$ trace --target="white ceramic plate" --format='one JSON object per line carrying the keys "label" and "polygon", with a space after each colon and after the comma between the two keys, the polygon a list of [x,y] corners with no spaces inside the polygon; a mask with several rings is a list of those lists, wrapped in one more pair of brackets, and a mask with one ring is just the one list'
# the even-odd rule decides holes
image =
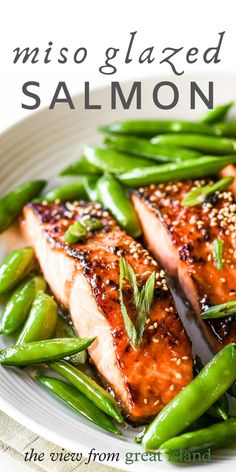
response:
{"label": "white ceramic plate", "polygon": [[[110,88],[106,87],[93,91],[91,95],[91,103],[103,105],[101,110],[83,110],[83,95],[74,98],[77,110],[70,110],[63,104],[59,104],[55,110],[43,110],[6,131],[1,138],[0,161],[0,195],[18,183],[33,178],[47,178],[51,187],[56,183],[58,171],[74,160],[81,152],[83,143],[98,143],[103,138],[96,133],[97,126],[119,119],[149,117],[194,119],[206,110],[201,100],[197,100],[197,110],[190,111],[190,81],[195,80],[206,93],[208,81],[214,81],[215,103],[222,103],[235,98],[235,89],[236,75],[226,74],[205,76],[201,74],[193,77],[185,76],[178,78],[170,77],[142,80],[142,110],[124,110],[120,108],[116,110],[110,110]],[[133,443],[132,439],[137,431],[130,427],[126,430],[121,438],[111,436],[72,412],[58,400],[38,386],[25,372],[18,369],[8,369],[0,367],[0,408],[26,427],[57,444],[74,452],[79,451],[85,454],[94,447],[99,453],[120,452],[120,460],[108,464],[119,469],[137,471],[163,469],[176,469],[175,465],[165,462],[148,462],[140,461],[129,464],[125,464],[126,453],[143,452],[141,447]],[[156,109],[152,101],[153,86],[160,80],[168,80],[176,83],[179,89],[179,103],[174,110],[166,112]],[[2,257],[13,244],[20,244],[13,231],[9,231],[0,237],[0,257]],[[224,459],[229,467],[236,462],[235,456],[232,450],[217,452],[217,458]],[[199,351],[201,343],[199,333],[195,332],[190,323],[189,330],[192,334],[195,350]],[[211,468],[220,469],[222,462],[214,462],[205,465],[204,470]],[[171,94],[164,89],[161,97],[165,103],[171,100]],[[0,342],[2,347],[9,343],[8,339],[1,337]],[[131,84],[125,82],[123,90],[128,93]],[[208,358],[208,354],[203,343],[204,357]],[[184,469],[192,467],[186,464]]]}

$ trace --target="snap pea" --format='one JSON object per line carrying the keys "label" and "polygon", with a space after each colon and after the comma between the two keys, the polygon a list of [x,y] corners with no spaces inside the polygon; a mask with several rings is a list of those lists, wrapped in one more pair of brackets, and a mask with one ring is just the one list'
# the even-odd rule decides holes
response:
{"label": "snap pea", "polygon": [[16,249],[10,252],[3,261],[0,267],[0,294],[4,293],[15,287],[26,275],[32,267],[32,264],[34,260],[34,250],[30,247],[26,247],[24,248]]}
{"label": "snap pea", "polygon": [[126,173],[122,174],[117,177],[124,185],[135,187],[157,183],[203,177],[209,175],[215,175],[223,168],[229,164],[236,163],[236,154],[221,158],[213,156],[204,156],[200,158],[178,163],[161,164],[161,165],[138,169],[138,168]]}
{"label": "snap pea", "polygon": [[100,178],[97,183],[98,196],[98,200],[109,210],[117,221],[119,225],[135,238],[141,235],[141,228],[130,200],[121,184],[114,178],[108,175]]}
{"label": "snap pea", "polygon": [[58,200],[62,202],[73,201],[77,200],[86,199],[86,192],[85,192],[83,184],[81,180],[79,180],[67,184],[63,186],[55,188],[50,191],[45,195],[44,195],[42,199],[48,202],[54,202]]}
{"label": "snap pea", "polygon": [[[73,338],[79,338],[72,325],[67,322],[62,316],[59,316],[57,322],[55,336],[58,338],[64,338],[68,337]],[[68,361],[75,365],[79,364],[83,364],[85,363],[87,358],[87,354],[86,350],[84,350],[72,356],[67,358]]]}
{"label": "snap pea", "polygon": [[77,412],[78,412],[86,418],[102,428],[119,436],[121,433],[107,416],[73,386],[61,380],[55,378],[43,376],[39,376],[35,378],[39,382],[45,387],[64,401],[68,405]]}
{"label": "snap pea", "polygon": [[18,337],[16,344],[28,343],[30,342],[43,340],[51,338],[55,332],[58,316],[58,311],[57,304],[53,298],[46,294],[41,292],[36,295],[29,316],[26,321],[24,326]]}
{"label": "snap pea", "polygon": [[167,441],[180,433],[210,408],[232,384],[236,379],[236,343],[231,343],[221,350],[181,392],[172,400],[168,403],[149,426],[143,438],[143,444],[147,450],[152,450],[157,448]]}
{"label": "snap pea", "polygon": [[137,157],[134,158],[132,155],[125,154],[109,149],[94,147],[86,147],[84,151],[89,161],[97,166],[101,171],[111,173],[116,175],[130,170],[136,167],[146,167],[153,164],[153,162],[145,158]]}
{"label": "snap pea", "polygon": [[69,244],[73,244],[79,241],[82,241],[87,235],[87,231],[85,227],[78,221],[76,221],[76,222],[69,226],[64,236],[65,241]]}
{"label": "snap pea", "polygon": [[82,177],[82,181],[84,188],[85,192],[87,196],[90,201],[97,201],[98,198],[96,185],[98,178],[97,176],[84,176]]}
{"label": "snap pea", "polygon": [[44,362],[51,362],[74,354],[87,348],[96,338],[79,339],[71,338],[61,338],[59,339],[53,339],[20,344],[11,346],[0,351],[0,364],[18,366],[22,366]]}
{"label": "snap pea", "polygon": [[147,137],[152,137],[158,134],[167,133],[193,133],[209,135],[217,135],[217,130],[211,126],[203,123],[187,121],[173,120],[130,120],[126,121],[122,121],[113,123],[99,128],[101,132],[116,134]]}
{"label": "snap pea", "polygon": [[228,122],[222,123],[217,123],[215,126],[216,131],[220,136],[231,137],[231,138],[236,137],[236,120],[233,120]]}
{"label": "snap pea", "polygon": [[18,217],[22,211],[23,207],[31,200],[39,195],[46,183],[44,180],[34,180],[36,181],[31,181],[18,186],[13,189],[7,194],[0,199],[0,233],[6,230],[14,221]]}
{"label": "snap pea", "polygon": [[155,144],[163,145],[168,146],[180,146],[200,151],[206,154],[223,155],[232,154],[236,152],[236,141],[232,139],[224,137],[212,136],[206,136],[195,134],[180,134],[176,135],[172,134],[168,134],[164,135],[160,135],[152,138],[151,142]]}
{"label": "snap pea", "polygon": [[202,319],[215,319],[230,316],[236,315],[236,301],[231,301],[218,305],[212,306],[203,311],[200,315]]}
{"label": "snap pea", "polygon": [[85,156],[81,156],[79,159],[71,164],[66,168],[60,172],[60,176],[72,176],[81,175],[94,174],[98,175],[101,174],[98,168],[89,162],[87,158]]}
{"label": "snap pea", "polygon": [[34,300],[36,294],[40,291],[45,291],[46,287],[46,283],[41,276],[34,276],[36,277],[29,278],[23,281],[16,289],[12,294],[3,311],[3,312],[0,324],[0,333],[9,334],[14,333],[24,322],[29,312]]}
{"label": "snap pea", "polygon": [[139,138],[122,136],[110,136],[105,138],[104,142],[108,147],[117,151],[125,152],[130,154],[139,156],[151,159],[156,161],[163,162],[171,162],[169,161],[177,162],[181,160],[191,159],[200,156],[202,153],[188,149],[168,146],[170,147],[154,144],[148,140]]}
{"label": "snap pea", "polygon": [[[213,418],[219,419],[224,421],[228,419],[229,405],[228,399],[226,394],[224,393],[207,411],[206,413]],[[200,373],[204,366],[203,365],[199,356],[195,356],[195,372]]]}
{"label": "snap pea", "polygon": [[123,418],[119,410],[118,405],[114,398],[105,390],[98,384],[92,379],[71,365],[64,361],[56,361],[58,362],[51,363],[50,366],[55,372],[61,375],[73,385],[77,389],[81,392],[95,405],[101,410],[107,414],[112,417],[120,423],[123,423]]}
{"label": "snap pea", "polygon": [[216,106],[215,108],[207,112],[207,114],[205,115],[199,120],[201,123],[214,124],[224,120],[229,111],[232,107],[234,104],[234,102],[230,102],[225,104]]}
{"label": "snap pea", "polygon": [[[161,446],[161,451],[171,460],[180,461],[183,456],[183,452],[187,452],[192,453],[222,447],[233,442],[236,438],[236,418],[232,418],[227,421],[215,424],[206,428],[183,434],[177,437],[174,437],[164,442]],[[191,458],[194,459],[194,454]]]}

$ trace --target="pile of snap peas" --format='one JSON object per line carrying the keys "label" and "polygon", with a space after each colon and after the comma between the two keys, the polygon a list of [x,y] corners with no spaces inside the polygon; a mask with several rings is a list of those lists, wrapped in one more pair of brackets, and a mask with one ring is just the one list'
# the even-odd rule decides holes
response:
{"label": "pile of snap peas", "polygon": [[[0,199],[0,233],[6,230],[20,215],[25,204],[33,200],[53,203],[81,200],[98,201],[108,209],[123,229],[136,238],[141,235],[141,229],[129,197],[130,188],[157,183],[215,175],[228,164],[236,164],[236,121],[224,121],[234,102],[232,102],[217,107],[195,122],[172,120],[132,120],[118,122],[99,128],[105,135],[102,147],[85,146],[83,155],[75,162],[61,172],[60,176],[75,177],[73,181],[42,194],[46,182],[41,180],[32,181],[18,186]],[[36,380],[77,412],[104,429],[115,434],[122,434],[112,421],[124,422],[119,407],[113,397],[96,382],[81,370],[86,361],[86,348],[97,340],[93,339],[80,339],[71,325],[62,315],[43,278],[38,272],[32,248],[26,247],[11,252],[0,266],[0,294],[7,294],[9,298],[4,307],[0,322],[0,333],[16,336],[15,344],[0,351],[0,363],[5,366],[45,365],[61,376],[64,380],[50,376],[46,376],[37,370]],[[197,361],[195,379],[167,405],[137,439],[149,451],[160,448],[170,460],[180,460],[180,451],[196,452],[225,445],[236,439],[236,420],[228,415],[228,394],[236,396],[236,344],[230,343],[204,367]]]}
{"label": "pile of snap peas", "polygon": [[236,164],[236,121],[225,121],[227,114],[235,103],[232,102],[219,106],[209,112],[196,122],[175,120],[133,120],[116,122],[99,129],[105,136],[102,147],[85,146],[83,155],[77,160],[61,171],[60,176],[73,177],[77,179],[64,185],[53,189],[40,196],[40,193],[45,185],[45,181],[36,181],[21,185],[0,199],[0,232],[5,230],[21,212],[24,205],[33,198],[38,197],[37,201],[60,202],[82,200],[98,201],[108,209],[123,229],[133,237],[139,237],[141,233],[141,228],[130,200],[130,188],[157,183],[203,177],[211,175],[217,175],[220,170],[230,164]]}
{"label": "pile of snap peas", "polygon": [[216,175],[225,166],[236,163],[236,121],[224,121],[234,103],[230,102],[224,105],[220,105],[196,122],[173,120],[133,120],[117,122],[100,128],[100,130],[105,136],[102,147],[85,146],[83,154],[78,160],[62,171],[59,175],[78,177],[75,182],[55,189],[45,195],[45,200],[50,201],[60,200],[65,201],[68,197],[76,199],[88,199],[94,201],[98,201],[106,207],[125,231],[134,237],[141,236],[141,229],[129,198],[130,188],[157,183]]}
{"label": "pile of snap peas", "polygon": [[22,367],[37,364],[45,364],[66,380],[42,375],[37,372],[36,380],[60,398],[70,407],[94,423],[107,431],[117,434],[122,434],[110,418],[115,419],[118,423],[122,423],[123,419],[117,403],[111,395],[92,379],[80,370],[86,361],[86,349],[94,342],[95,338],[80,339],[71,325],[61,316],[56,302],[48,292],[47,284],[41,275],[37,273],[33,249],[29,247],[24,247],[12,251],[4,260],[0,267],[0,295],[8,295],[9,297],[2,312],[0,322],[0,334],[16,335],[15,344],[0,351],[0,363],[4,366],[17,366]]}

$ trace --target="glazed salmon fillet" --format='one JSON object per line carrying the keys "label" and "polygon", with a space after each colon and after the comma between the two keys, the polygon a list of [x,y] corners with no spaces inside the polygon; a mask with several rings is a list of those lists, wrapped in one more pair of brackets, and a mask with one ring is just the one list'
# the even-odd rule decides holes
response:
{"label": "glazed salmon fillet", "polygon": [[[56,298],[68,309],[78,334],[82,337],[96,337],[96,341],[89,347],[89,353],[92,361],[103,379],[114,392],[126,416],[131,422],[138,423],[146,422],[159,412],[192,378],[192,367],[191,344],[175,308],[171,294],[167,287],[163,272],[158,267],[157,263],[142,246],[124,233],[110,216],[99,204],[77,203],[71,204],[31,204],[25,207],[22,225],[23,232],[29,242],[34,248],[44,276]],[[119,285],[119,267],[120,255],[133,267],[141,287],[155,270],[155,291],[154,298],[145,328],[141,346],[135,349],[131,344],[125,328],[120,302]],[[88,235],[83,242],[72,244],[65,243],[64,235],[69,226],[86,215],[94,216],[102,221],[103,228]],[[129,313],[135,323],[132,288],[127,282],[123,289],[125,302]]]}
{"label": "glazed salmon fillet", "polygon": [[236,166],[232,164],[225,167],[220,173],[221,176],[224,177],[230,176],[234,178],[234,179],[230,187],[230,188],[235,198],[236,196]]}
{"label": "glazed salmon fillet", "polygon": [[[209,180],[190,181],[166,184],[152,185],[138,190],[131,196],[139,219],[143,228],[145,238],[149,249],[169,275],[178,280],[185,296],[198,315],[207,307],[236,300],[236,204],[232,193],[228,191],[213,194],[206,202],[196,206],[188,207],[182,205],[182,200],[193,188],[202,186],[213,182]],[[198,321],[212,348],[216,351],[222,348],[226,344],[236,340],[236,318],[232,317],[203,321],[198,316]],[[213,251],[212,244],[215,239],[223,239],[223,266],[222,270],[217,269]]]}

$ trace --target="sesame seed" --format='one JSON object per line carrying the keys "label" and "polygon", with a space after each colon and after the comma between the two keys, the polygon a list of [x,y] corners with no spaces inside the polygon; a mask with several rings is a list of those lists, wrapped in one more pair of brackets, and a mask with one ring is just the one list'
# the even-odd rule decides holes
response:
{"label": "sesame seed", "polygon": [[155,338],[151,340],[155,343],[159,343],[160,342],[159,339],[157,339]]}
{"label": "sesame seed", "polygon": [[173,383],[169,388],[170,391],[173,391],[175,387]]}
{"label": "sesame seed", "polygon": [[160,400],[156,400],[154,403],[154,406],[158,405],[160,402]]}
{"label": "sesame seed", "polygon": [[175,375],[177,379],[178,377],[178,379],[182,378],[182,375],[180,373],[176,373]]}
{"label": "sesame seed", "polygon": [[176,362],[177,365],[179,366],[181,363],[181,359],[178,359]]}
{"label": "sesame seed", "polygon": [[148,399],[146,398],[144,398],[144,404],[147,405],[148,403]]}
{"label": "sesame seed", "polygon": [[190,358],[187,356],[182,356],[181,359],[184,360],[188,360]]}

